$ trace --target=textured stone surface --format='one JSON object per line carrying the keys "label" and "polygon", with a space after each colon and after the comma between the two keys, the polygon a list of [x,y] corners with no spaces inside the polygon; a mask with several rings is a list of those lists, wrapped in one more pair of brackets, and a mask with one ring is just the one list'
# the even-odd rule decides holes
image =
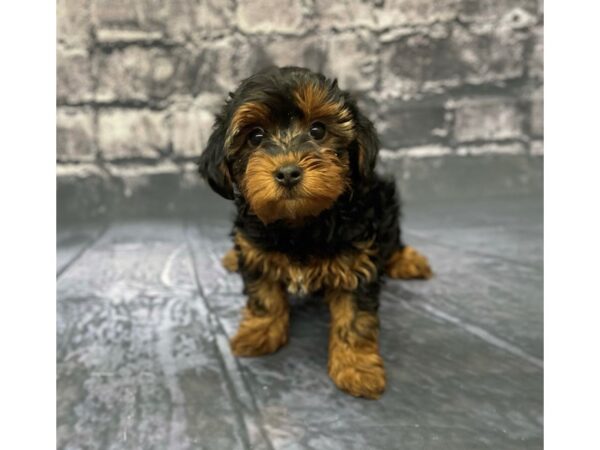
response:
{"label": "textured stone surface", "polygon": [[101,52],[97,54],[95,63],[98,76],[98,85],[95,98],[100,102],[133,101],[147,101],[153,99],[165,99],[178,88],[178,69],[180,61],[176,53],[163,49],[132,46],[121,49],[116,49],[108,53]]}
{"label": "textured stone surface", "polygon": [[[363,31],[339,34],[334,36],[329,40],[328,53],[328,63],[326,67],[327,73],[337,78],[340,85],[352,91],[366,91],[374,88],[377,80],[377,42],[373,34]],[[353,55],[353,58],[348,58],[348,55]]]}
{"label": "textured stone surface", "polygon": [[197,95],[203,91],[224,92],[233,87],[233,72],[230,61],[235,50],[235,46],[232,39],[226,39],[207,44],[196,50],[179,47],[166,49],[158,47],[132,46],[99,53],[96,57],[96,68],[98,75],[98,87],[96,93],[97,100],[101,102],[122,102],[135,101],[143,103],[161,101],[175,94],[184,96]]}
{"label": "textured stone surface", "polygon": [[237,11],[237,19],[240,29],[249,33],[270,33],[274,32],[285,33],[301,33],[306,24],[303,5],[301,0],[238,0]]}
{"label": "textured stone surface", "polygon": [[[503,165],[499,179],[510,179],[508,187],[538,179],[537,163],[516,163],[528,146],[531,156],[543,155],[543,10],[538,0],[349,0],[335,1],[309,0],[140,0],[132,3],[119,0],[59,0],[57,7],[57,104],[76,108],[59,112],[57,164],[93,163],[101,174],[121,164],[136,165],[136,174],[160,166],[174,166],[184,175],[172,193],[191,194],[187,164],[199,155],[210,132],[210,117],[241,80],[269,65],[299,65],[327,74],[356,96],[364,113],[374,121],[387,155],[402,163],[402,172],[395,173],[413,193],[424,173],[437,174],[447,166],[447,157],[481,158],[481,166],[488,167],[486,153],[516,158]],[[109,177],[107,181],[118,194],[119,201],[125,198],[120,177]],[[453,180],[442,177],[450,183],[448,191],[453,192]],[[511,168],[515,172],[509,177],[502,171]],[[408,159],[424,159],[409,164]]]}
{"label": "textured stone surface", "polygon": [[250,38],[239,47],[237,54],[239,58],[239,67],[237,76],[241,79],[246,78],[262,68],[274,65],[279,66],[294,65],[307,67],[313,70],[324,71],[327,58],[327,41],[317,36],[300,37],[296,36],[281,36],[259,35]]}
{"label": "textured stone surface", "polygon": [[456,18],[460,9],[462,3],[456,0],[392,0],[386,2],[385,8],[376,8],[377,25],[382,28],[388,28],[398,26],[416,25],[431,24],[437,22],[444,22],[451,21]]}
{"label": "textured stone surface", "polygon": [[504,142],[500,143],[490,143],[480,144],[472,143],[462,144],[456,148],[456,154],[459,156],[474,156],[490,154],[497,155],[523,155],[526,151],[526,147],[524,143],[520,142]]}
{"label": "textured stone surface", "polygon": [[134,4],[120,0],[94,0],[92,11],[93,21],[97,28],[101,29],[105,27],[115,29],[140,29],[148,31],[162,29],[162,24],[166,18],[166,6],[168,2],[161,0],[141,0]]}
{"label": "textured stone surface", "polygon": [[235,5],[233,0],[205,0],[201,1],[189,0],[173,0],[167,2],[168,14],[168,18],[165,22],[165,27],[169,36],[173,39],[179,42],[191,41],[200,42],[208,38],[229,34],[230,28],[234,20],[234,7]]}
{"label": "textured stone surface", "polygon": [[99,114],[98,122],[99,136],[99,146],[102,157],[107,160],[119,159],[140,158],[156,159],[161,153],[167,151],[169,142],[166,117],[163,113],[148,110],[144,111],[115,109],[117,110],[102,110]]}
{"label": "textured stone surface", "polygon": [[189,41],[200,43],[205,39],[221,36],[227,33],[233,22],[234,1],[230,0],[205,0],[201,1],[187,0],[160,1],[148,0],[141,0],[134,9],[130,4],[117,0],[96,0],[94,11],[94,20],[98,38],[101,43],[136,42],[164,40],[168,42],[184,43]]}
{"label": "textured stone surface", "polygon": [[529,73],[530,76],[535,77],[539,79],[543,79],[543,29],[539,27],[535,29],[532,35],[531,52],[531,56],[528,63]]}
{"label": "textured stone surface", "polygon": [[430,257],[436,276],[428,282],[388,280],[382,290],[381,319],[381,351],[386,363],[388,388],[379,401],[355,399],[337,390],[327,375],[328,313],[320,297],[293,300],[289,343],[275,354],[259,358],[233,358],[227,341],[236,330],[244,300],[240,276],[226,273],[218,261],[229,247],[229,212],[225,203],[206,191],[198,200],[206,206],[197,218],[141,221],[62,227],[58,233],[57,328],[57,447],[101,449],[192,449],[196,448],[259,449],[299,448],[440,449],[492,448],[497,449],[541,449],[543,445],[542,277],[542,196],[526,196],[409,204],[405,209],[405,239]]}
{"label": "textured stone surface", "polygon": [[538,3],[543,3],[536,0],[465,0],[460,2],[460,18],[467,21],[489,22],[493,22],[503,18],[517,10],[522,10],[532,15],[537,15]]}
{"label": "textured stone surface", "polygon": [[483,28],[469,28],[456,23],[451,25],[436,25],[432,33],[418,32],[384,43],[382,49],[382,67],[383,87],[392,94],[403,96],[414,96],[421,92],[439,92],[450,87],[456,87],[463,83],[480,84],[492,81],[515,78],[523,75],[524,65],[524,43],[519,36],[511,32],[487,27]]}
{"label": "textured stone surface", "polygon": [[531,103],[531,134],[536,137],[540,137],[543,136],[544,116],[543,88],[539,88],[532,94]]}
{"label": "textured stone surface", "polygon": [[90,108],[59,107],[57,111],[57,158],[60,162],[79,161],[84,161],[88,162],[94,160],[96,151],[94,139],[94,118],[93,113]]}
{"label": "textured stone surface", "polygon": [[94,84],[92,76],[92,67],[88,52],[84,49],[79,48],[73,49],[65,49],[58,45],[57,52],[57,100],[59,104],[78,104],[93,101],[93,88]]}
{"label": "textured stone surface", "polygon": [[377,23],[374,2],[359,0],[343,0],[339,1],[319,0],[315,0],[314,5],[314,9],[319,18],[318,27],[323,30],[332,29],[340,30],[357,27],[362,27],[375,28]]}
{"label": "textured stone surface", "polygon": [[543,149],[543,141],[541,140],[535,140],[530,142],[530,153],[535,156],[542,156],[544,152]]}
{"label": "textured stone surface", "polygon": [[176,105],[171,112],[172,141],[174,154],[178,157],[191,158],[196,158],[203,151],[211,132],[215,114],[206,108],[211,106],[207,101],[194,104],[186,104]]}
{"label": "textured stone surface", "polygon": [[[100,27],[105,26],[131,25],[137,23],[138,14],[138,10],[123,2],[118,0],[102,0],[93,2],[93,17],[95,25]],[[151,14],[155,11],[151,10],[147,12]]]}
{"label": "textured stone surface", "polygon": [[57,35],[59,43],[66,46],[84,48],[88,46],[91,40],[91,27],[90,29],[91,17],[90,13],[91,7],[91,0],[58,0],[56,5],[57,23]]}
{"label": "textured stone surface", "polygon": [[496,140],[516,138],[521,137],[523,132],[522,127],[523,117],[513,99],[501,97],[482,97],[475,99],[464,99],[452,104],[454,111],[454,139],[459,142],[479,140]]}
{"label": "textured stone surface", "polygon": [[387,149],[392,149],[434,142],[443,139],[448,133],[446,121],[446,110],[441,98],[428,101],[414,102],[400,102],[389,100],[380,105],[380,115],[386,119],[379,125],[380,138],[382,146]]}

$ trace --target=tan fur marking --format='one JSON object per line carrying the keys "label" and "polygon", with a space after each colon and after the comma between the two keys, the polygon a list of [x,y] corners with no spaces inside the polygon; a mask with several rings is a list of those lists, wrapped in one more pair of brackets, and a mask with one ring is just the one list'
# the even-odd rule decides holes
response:
{"label": "tan fur marking", "polygon": [[329,98],[330,92],[327,86],[314,83],[307,83],[298,87],[294,93],[294,98],[296,103],[309,121],[326,117],[335,117],[341,122],[352,120],[350,112],[343,103],[330,100]]}
{"label": "tan fur marking", "polygon": [[378,330],[379,326],[376,314],[357,310],[352,293],[340,291],[328,291],[325,299],[329,302],[331,314],[331,323],[329,345],[329,356],[328,369],[330,377],[339,388],[355,396],[376,399],[384,392],[386,381],[383,361],[379,353],[378,344]]}
{"label": "tan fur marking", "polygon": [[392,254],[386,265],[386,274],[392,278],[405,279],[427,279],[431,278],[433,274],[427,258],[412,247],[407,246],[402,250],[398,250]]}
{"label": "tan fur marking", "polygon": [[[242,182],[242,190],[253,211],[265,224],[280,219],[296,222],[310,216],[315,216],[332,205],[335,201],[348,187],[348,168],[344,161],[339,160],[332,150],[322,149],[321,151],[298,154],[291,152],[274,156],[259,151],[252,154],[248,161],[244,178]],[[284,164],[296,163],[303,171],[303,177],[301,182],[291,194],[277,184],[274,175],[275,171]]]}
{"label": "tan fur marking", "polygon": [[237,253],[233,247],[224,255],[221,261],[223,266],[227,271],[232,272],[237,272],[239,268],[238,265],[238,257]]}
{"label": "tan fur marking", "polygon": [[325,288],[348,290],[356,289],[360,280],[370,281],[374,279],[377,269],[371,258],[376,252],[372,242],[354,244],[356,251],[341,254],[329,259],[317,258],[312,258],[305,264],[300,264],[290,260],[287,255],[277,252],[265,252],[257,248],[240,233],[237,233],[234,239],[240,250],[244,266],[259,273],[264,273],[264,277],[274,281],[279,281],[286,285],[289,293],[310,293]]}
{"label": "tan fur marking", "polygon": [[226,134],[225,148],[229,148],[235,139],[245,127],[252,125],[257,125],[266,126],[269,122],[269,111],[267,107],[261,103],[249,102],[244,104],[243,104],[235,111]]}
{"label": "tan fur marking", "polygon": [[262,278],[248,286],[249,295],[248,304],[243,313],[243,317],[236,334],[231,340],[231,346],[233,353],[237,356],[258,356],[274,352],[287,343],[289,332],[289,308],[286,295],[280,283]]}

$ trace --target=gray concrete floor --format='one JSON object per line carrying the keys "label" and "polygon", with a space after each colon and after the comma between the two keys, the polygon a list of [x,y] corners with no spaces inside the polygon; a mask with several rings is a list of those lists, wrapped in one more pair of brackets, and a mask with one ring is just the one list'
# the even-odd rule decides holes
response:
{"label": "gray concrete floor", "polygon": [[294,300],[290,343],[274,355],[253,359],[235,359],[228,348],[228,338],[234,333],[244,301],[239,276],[226,273],[218,260],[230,246],[227,235],[231,224],[226,210],[216,206],[208,217],[121,221],[103,224],[61,226],[58,234],[57,373],[58,448],[65,449],[464,449],[542,449],[543,410],[542,201],[540,195],[409,204],[405,209],[405,239],[429,257],[437,276],[428,282],[388,280],[383,290],[381,312],[381,349],[388,375],[388,389],[379,401],[358,400],[337,390],[326,374],[328,313],[319,298]]}

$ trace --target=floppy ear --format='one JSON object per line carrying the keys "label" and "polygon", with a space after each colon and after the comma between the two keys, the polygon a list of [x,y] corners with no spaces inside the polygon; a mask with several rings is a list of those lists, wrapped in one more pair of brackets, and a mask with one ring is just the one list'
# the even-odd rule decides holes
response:
{"label": "floppy ear", "polygon": [[198,164],[199,172],[203,178],[207,180],[212,189],[224,198],[232,200],[234,197],[233,187],[229,171],[225,159],[225,139],[226,129],[224,121],[221,117],[217,117],[213,130],[206,147],[199,159]]}
{"label": "floppy ear", "polygon": [[379,149],[379,143],[376,131],[372,122],[354,106],[353,111],[356,135],[356,141],[353,146],[356,154],[355,159],[359,175],[364,178],[369,178],[373,174]]}

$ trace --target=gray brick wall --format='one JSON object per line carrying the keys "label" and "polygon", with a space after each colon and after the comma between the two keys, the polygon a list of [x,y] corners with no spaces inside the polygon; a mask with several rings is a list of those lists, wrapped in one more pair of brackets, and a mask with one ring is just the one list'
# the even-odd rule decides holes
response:
{"label": "gray brick wall", "polygon": [[206,142],[213,115],[226,95],[242,79],[268,64],[305,66],[338,78],[341,86],[354,92],[381,134],[383,160],[394,161],[393,169],[410,197],[416,190],[428,190],[427,180],[452,166],[476,168],[480,162],[491,173],[501,166],[509,175],[496,182],[500,185],[539,184],[543,134],[543,0],[166,0],[58,0],[57,91],[57,178],[59,210],[85,210],[100,213],[159,191],[159,181],[185,194],[194,190],[193,162]]}

